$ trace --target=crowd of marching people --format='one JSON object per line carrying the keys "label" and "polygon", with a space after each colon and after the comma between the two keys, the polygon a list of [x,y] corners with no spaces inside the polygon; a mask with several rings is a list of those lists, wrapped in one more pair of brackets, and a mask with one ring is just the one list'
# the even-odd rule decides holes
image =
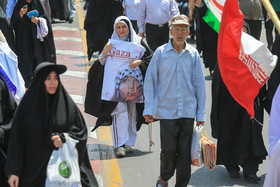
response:
{"label": "crowd of marching people", "polygon": [[[212,81],[212,102],[210,119],[213,138],[217,139],[217,165],[223,165],[231,178],[239,178],[241,168],[245,179],[252,183],[258,183],[262,180],[257,174],[260,164],[269,156],[269,166],[264,186],[275,187],[280,185],[278,177],[280,146],[280,118],[280,79],[279,74],[280,38],[275,25],[275,38],[273,31],[274,16],[280,16],[280,2],[276,0],[269,0],[275,12],[267,11],[261,0],[227,0],[223,6],[227,16],[222,17],[217,27],[217,22],[208,19],[210,14],[215,15],[209,6],[209,0],[86,0],[84,8],[86,12],[84,27],[86,31],[88,61],[92,59],[94,53],[98,53],[98,57],[89,71],[85,103],[85,112],[98,118],[93,131],[102,126],[112,126],[113,145],[117,157],[121,158],[132,152],[137,138],[137,131],[141,129],[141,125],[159,121],[161,147],[159,176],[156,182],[156,187],[167,187],[176,170],[176,187],[186,187],[191,177],[191,152],[193,131],[196,126],[203,126],[206,120],[206,87],[202,64],[209,69],[209,75]],[[0,186],[20,187],[25,186],[31,187],[52,186],[52,182],[60,179],[51,176],[53,158],[57,152],[73,145],[70,154],[76,155],[77,172],[70,183],[76,186],[90,187],[99,186],[91,167],[86,145],[88,133],[86,124],[80,111],[64,87],[59,75],[66,71],[67,67],[57,63],[52,24],[58,20],[66,21],[72,24],[76,10],[75,0],[1,0],[0,7]],[[269,129],[269,154],[265,147],[262,132],[265,111],[270,114]],[[266,30],[267,47],[259,41],[263,22]],[[252,94],[253,99],[250,103],[235,95],[236,90],[244,93],[244,98]],[[238,60],[246,65],[246,71],[239,65],[229,67],[232,60],[236,65]],[[258,71],[249,67],[253,63],[258,64]],[[245,40],[255,42],[255,46],[243,43]],[[195,40],[196,48],[186,42]],[[252,85],[259,88],[254,91],[250,90]],[[236,37],[231,43],[222,43],[229,40]],[[228,57],[237,54],[237,59]],[[246,77],[242,83],[239,77]],[[60,175],[68,175],[65,170]],[[226,25],[230,20],[232,26]],[[258,86],[255,82],[263,82]],[[232,11],[236,7],[238,11]]]}

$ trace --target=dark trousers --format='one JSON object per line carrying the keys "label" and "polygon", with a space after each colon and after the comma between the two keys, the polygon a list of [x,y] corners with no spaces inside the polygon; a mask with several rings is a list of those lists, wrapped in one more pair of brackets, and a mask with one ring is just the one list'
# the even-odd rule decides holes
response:
{"label": "dark trousers", "polygon": [[[246,159],[244,160],[242,165],[241,166],[243,169],[243,175],[254,174],[256,174],[257,173],[259,169],[259,165],[262,161],[258,158],[251,155]],[[233,170],[238,171],[240,170],[239,166],[235,164],[234,164],[229,163],[225,164],[225,166],[227,169],[228,170]]]}
{"label": "dark trousers", "polygon": [[138,35],[139,29],[137,25],[137,20],[130,20],[132,24],[134,30]]}
{"label": "dark trousers", "polygon": [[251,158],[246,159],[242,165],[243,171],[243,175],[254,174],[256,174],[257,173],[259,169],[258,170],[259,166],[260,162],[261,162],[259,158],[253,157],[249,157]]}
{"label": "dark trousers", "polygon": [[196,25],[196,33],[195,31],[196,37],[196,47],[199,52],[199,54],[202,50],[201,34],[201,29],[200,31],[201,25],[200,21],[199,8],[197,7],[196,6],[193,13],[193,17],[195,21]]}
{"label": "dark trousers", "polygon": [[168,24],[164,24],[161,28],[159,25],[154,25],[147,23],[146,26],[146,39],[149,46],[152,51],[154,51],[160,46],[168,42],[169,40],[169,29]]}
{"label": "dark trousers", "polygon": [[168,181],[174,174],[176,168],[176,183],[175,187],[186,187],[190,179],[191,173],[191,143],[193,131],[194,119],[186,118],[181,118],[179,119],[166,119],[160,120],[160,138],[161,142],[160,165],[160,175],[164,181]]}
{"label": "dark trousers", "polygon": [[262,25],[262,20],[249,20],[245,19],[245,21],[249,24],[250,30],[250,35],[254,37],[255,39],[260,40]]}
{"label": "dark trousers", "polygon": [[[263,13],[265,22],[266,36],[267,41],[268,45],[268,49],[271,50],[274,42],[273,36],[274,22],[273,24],[272,20],[270,20],[266,21],[267,17],[267,12],[265,8],[264,7],[263,5]],[[278,17],[279,19],[280,17],[280,12],[276,12],[276,13]],[[278,33],[276,29],[275,30],[275,39]]]}

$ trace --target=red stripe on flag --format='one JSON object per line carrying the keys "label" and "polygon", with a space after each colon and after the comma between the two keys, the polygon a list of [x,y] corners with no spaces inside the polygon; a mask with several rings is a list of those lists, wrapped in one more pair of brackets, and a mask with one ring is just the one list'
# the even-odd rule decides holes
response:
{"label": "red stripe on flag", "polygon": [[222,11],[223,10],[223,6],[219,4],[216,0],[210,0],[216,7]]}
{"label": "red stripe on flag", "polygon": [[227,0],[224,6],[221,24],[220,23],[220,28],[218,40],[218,63],[220,70],[222,78],[229,91],[234,99],[243,107],[247,110],[248,114],[252,117],[254,116],[254,100],[258,93],[261,86],[260,85],[253,76],[249,69],[239,58],[240,54],[241,42],[241,38],[243,23],[244,15],[240,10],[238,0]]}

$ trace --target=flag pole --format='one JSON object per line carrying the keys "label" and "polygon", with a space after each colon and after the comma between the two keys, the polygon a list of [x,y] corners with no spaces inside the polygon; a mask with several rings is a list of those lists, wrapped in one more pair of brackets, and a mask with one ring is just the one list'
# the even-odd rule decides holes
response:
{"label": "flag pole", "polygon": [[262,0],[262,4],[263,4],[266,10],[269,14],[279,34],[280,34],[280,22],[278,17],[276,13],[269,0]]}
{"label": "flag pole", "polygon": [[151,152],[151,148],[154,144],[154,142],[152,140],[152,123],[148,123],[148,127],[149,141],[149,152]]}

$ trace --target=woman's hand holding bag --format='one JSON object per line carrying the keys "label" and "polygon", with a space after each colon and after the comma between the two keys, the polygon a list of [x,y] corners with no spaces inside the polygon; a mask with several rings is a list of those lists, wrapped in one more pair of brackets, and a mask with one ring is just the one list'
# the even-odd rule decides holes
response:
{"label": "woman's hand holding bag", "polygon": [[78,153],[76,147],[76,143],[78,143],[78,141],[72,138],[66,133],[64,133],[64,134],[66,141],[58,150],[54,150],[49,161],[47,169],[47,172],[46,187],[57,187],[55,186],[66,187],[81,186],[80,178],[80,173],[78,159]]}

